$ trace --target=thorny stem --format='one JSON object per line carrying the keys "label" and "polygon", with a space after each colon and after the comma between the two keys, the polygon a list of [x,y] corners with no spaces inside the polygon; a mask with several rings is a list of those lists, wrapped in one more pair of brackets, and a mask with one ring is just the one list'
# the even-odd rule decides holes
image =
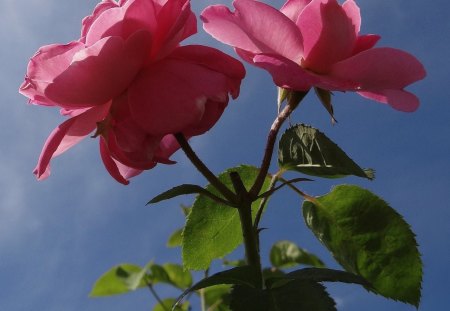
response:
{"label": "thorny stem", "polygon": [[174,135],[185,154],[197,169],[209,182],[212,185],[229,201],[232,203],[236,203],[236,195],[225,186],[209,169],[198,157],[195,153],[182,133],[178,133]]}
{"label": "thorny stem", "polygon": [[147,286],[149,289],[151,293],[157,301],[165,311],[170,311],[164,304],[162,300],[159,296],[154,289],[152,284],[149,282],[147,282]]}
{"label": "thorny stem", "polygon": [[267,139],[264,156],[261,164],[259,173],[250,191],[249,192],[251,197],[254,198],[258,195],[263,185],[269,169],[276,140],[278,132],[285,121],[290,115],[296,107],[297,107],[298,103],[292,103],[288,101],[287,105],[284,108],[278,115],[274,121],[270,129]]}

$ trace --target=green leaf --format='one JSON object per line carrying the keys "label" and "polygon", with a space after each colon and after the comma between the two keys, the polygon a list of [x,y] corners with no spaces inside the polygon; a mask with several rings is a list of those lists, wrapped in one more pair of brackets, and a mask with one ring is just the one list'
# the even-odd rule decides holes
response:
{"label": "green leaf", "polygon": [[184,270],[182,266],[177,264],[169,263],[165,263],[167,264],[163,264],[163,268],[164,268],[169,278],[171,284],[183,290],[187,289],[188,288],[192,285],[192,276],[189,270]]}
{"label": "green leaf", "polygon": [[379,197],[364,189],[350,185],[336,186],[329,194],[317,198],[314,203],[305,201],[303,205],[303,214],[307,225],[324,245],[329,249],[339,263],[349,272],[362,276],[373,286],[373,291],[387,297],[418,306],[420,297],[422,274],[422,264],[415,237],[409,226],[398,213]]}
{"label": "green leaf", "polygon": [[236,285],[234,284],[242,285],[250,287],[254,287],[257,282],[258,274],[254,267],[248,266],[244,266],[242,267],[238,267],[228,270],[217,273],[198,282],[188,289],[183,292],[180,296],[177,301],[181,301],[186,295],[193,291],[217,285],[228,284]]}
{"label": "green leaf", "polygon": [[247,265],[247,263],[245,259],[235,260],[231,260],[223,259],[222,263],[223,263],[224,266],[239,267]]}
{"label": "green leaf", "polygon": [[147,268],[142,268],[136,265],[126,263],[114,267],[101,276],[95,283],[90,293],[90,297],[98,297],[116,295],[129,292],[141,287],[145,287],[146,285],[144,278],[146,274]]}
{"label": "green leaf", "polygon": [[287,283],[282,286],[276,288],[261,290],[243,286],[234,286],[231,295],[231,302],[230,306],[232,311],[323,311],[336,311],[334,300],[328,294],[322,285],[311,281],[295,280]]}
{"label": "green leaf", "polygon": [[230,295],[231,286],[222,284],[223,285],[217,285],[209,287],[203,289],[203,292],[208,311],[230,311],[229,305]]}
{"label": "green leaf", "polygon": [[162,299],[162,306],[159,302],[153,309],[153,311],[165,311],[169,310],[174,311],[188,311],[189,309],[189,302],[185,302],[180,306],[176,306],[174,309],[173,307],[176,302],[176,299],[172,298]]}
{"label": "green leaf", "polygon": [[175,187],[155,197],[147,203],[147,205],[156,203],[176,197],[181,195],[194,194],[202,194],[216,200],[223,201],[225,201],[224,200],[217,197],[205,189],[197,185],[189,184],[184,184]]}
{"label": "green leaf", "polygon": [[181,245],[182,241],[182,234],[183,228],[178,229],[172,233],[167,242],[167,247],[172,247],[170,248],[182,246]]}
{"label": "green leaf", "polygon": [[190,271],[184,270],[181,265],[171,263],[167,263],[162,265],[152,264],[149,267],[150,273],[148,276],[149,280],[153,285],[158,283],[162,283],[171,285],[180,289],[184,290],[192,285],[192,277]]}
{"label": "green leaf", "polygon": [[337,270],[324,268],[306,268],[298,270],[282,275],[276,276],[266,281],[267,287],[276,287],[279,283],[283,284],[287,280],[304,280],[318,282],[338,282],[358,284],[368,288],[372,287],[370,283],[362,277],[355,274],[344,271]]}
{"label": "green leaf", "polygon": [[294,243],[289,241],[279,241],[272,246],[270,253],[270,259],[272,266],[279,268],[287,268],[296,266],[300,264],[313,266],[318,267],[325,267],[324,263],[316,256],[304,250],[299,247]]}
{"label": "green leaf", "polygon": [[340,148],[322,133],[316,129],[306,125],[300,124],[288,129],[282,136],[279,143],[278,163],[281,168],[300,172],[304,174],[328,178],[337,178],[349,175],[353,175],[366,178],[372,180],[374,177],[374,171],[370,169],[364,170],[360,167]]}
{"label": "green leaf", "polygon": [[[217,202],[201,194],[196,199],[187,220],[183,233],[182,249],[183,261],[185,268],[192,270],[206,270],[213,259],[222,258],[231,252],[242,243],[242,233],[241,226],[237,209]],[[253,183],[260,169],[250,166],[243,165],[238,167],[232,168],[219,175],[219,178],[230,190],[233,189],[229,174],[231,172],[237,172],[248,190]],[[252,203],[253,215],[255,214],[260,202],[260,199]],[[215,195],[220,196],[216,189],[210,185],[205,188]],[[270,181],[267,177],[261,192],[266,192]]]}

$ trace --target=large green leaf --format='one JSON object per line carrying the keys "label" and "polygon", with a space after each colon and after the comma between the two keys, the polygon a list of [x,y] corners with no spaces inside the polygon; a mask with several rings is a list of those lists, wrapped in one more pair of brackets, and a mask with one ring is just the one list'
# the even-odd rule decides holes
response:
{"label": "large green leaf", "polygon": [[336,311],[334,299],[330,298],[324,287],[316,282],[300,280],[293,280],[279,287],[270,289],[260,290],[244,286],[234,286],[231,295],[231,302],[230,306],[232,311]]}
{"label": "large green leaf", "polygon": [[288,129],[282,136],[279,143],[279,149],[278,158],[279,166],[284,169],[297,171],[305,174],[310,175],[328,178],[337,178],[349,175],[353,175],[370,179],[374,179],[374,171],[369,169],[364,170],[360,167],[350,158],[346,154],[343,150],[318,130],[307,125],[299,124]]}
{"label": "large green leaf", "polygon": [[[182,251],[184,265],[187,269],[198,270],[206,270],[213,259],[221,258],[233,251],[236,247],[242,243],[242,233],[238,210],[229,206],[217,202],[204,195],[200,194],[196,199],[188,216],[185,228],[183,232]],[[251,187],[260,169],[250,166],[243,165],[238,167],[232,168],[219,175],[219,178],[230,190],[233,189],[229,174],[231,172],[237,172],[240,176],[248,191]],[[213,186],[209,185],[205,189],[218,196],[221,196]],[[252,203],[253,213],[254,215],[261,200],[258,200]],[[267,178],[261,192],[265,192],[270,182],[269,178]]]}
{"label": "large green leaf", "polygon": [[145,287],[146,283],[144,279],[146,275],[147,267],[143,268],[133,264],[129,264],[125,263],[114,267],[101,276],[95,283],[90,293],[90,297],[97,297],[108,296],[127,293],[141,287]]}
{"label": "large green leaf", "polygon": [[299,247],[294,243],[290,241],[279,241],[272,246],[270,253],[270,259],[272,266],[279,268],[287,268],[296,266],[300,264],[313,266],[318,267],[325,267],[324,263],[316,256],[304,250]]}
{"label": "large green leaf", "polygon": [[405,302],[417,306],[420,299],[422,272],[422,264],[413,232],[403,218],[383,200],[367,190],[351,185],[336,186],[329,194],[316,198],[315,203],[306,201],[303,205],[303,214],[307,225],[321,242],[329,249],[339,263],[349,272],[362,276],[373,286],[372,290],[386,297]]}
{"label": "large green leaf", "polygon": [[306,268],[294,271],[293,271],[286,274],[276,275],[265,282],[268,287],[276,287],[280,284],[285,284],[286,280],[302,280],[318,282],[338,282],[358,284],[370,289],[371,285],[367,280],[360,276],[349,272],[336,270],[332,269],[322,268]]}

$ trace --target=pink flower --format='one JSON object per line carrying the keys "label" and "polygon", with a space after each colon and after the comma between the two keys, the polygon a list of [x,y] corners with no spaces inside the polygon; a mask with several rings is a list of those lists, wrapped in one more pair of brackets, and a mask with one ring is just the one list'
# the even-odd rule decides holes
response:
{"label": "pink flower", "polygon": [[406,86],[425,77],[426,73],[422,65],[415,57],[401,50],[390,48],[373,48],[380,38],[376,35],[359,35],[361,20],[359,8],[353,0],[347,0],[342,6],[335,0],[288,0],[280,11],[260,2],[249,0],[235,0],[233,4],[236,9],[234,13],[224,6],[219,5],[206,8],[201,15],[205,30],[219,41],[233,46],[238,54],[248,62],[269,71],[276,85],[293,90],[304,91],[316,87],[332,91],[355,91],[363,96],[389,105],[398,110],[411,112],[418,108],[420,102],[416,96],[404,90]]}
{"label": "pink flower", "polygon": [[160,163],[174,163],[168,158],[180,147],[172,134],[181,133],[188,137],[199,135],[207,131],[217,122],[227,105],[230,93],[233,98],[238,96],[240,83],[246,73],[240,62],[215,49],[199,45],[179,46],[179,42],[196,32],[196,20],[190,8],[189,0],[105,0],[98,4],[92,15],[85,18],[82,23],[81,38],[64,45],[56,44],[42,47],[30,60],[24,82],[19,92],[28,97],[32,104],[61,107],[61,114],[71,117],[55,129],[46,141],[34,173],[41,180],[50,174],[50,160],[68,149],[96,130],[95,135],[100,137],[100,153],[107,170],[119,182],[127,184],[128,179]]}

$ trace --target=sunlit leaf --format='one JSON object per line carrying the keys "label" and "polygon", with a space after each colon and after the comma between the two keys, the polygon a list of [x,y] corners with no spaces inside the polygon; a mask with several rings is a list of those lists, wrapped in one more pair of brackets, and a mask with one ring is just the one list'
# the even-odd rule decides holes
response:
{"label": "sunlit leaf", "polygon": [[303,207],[303,214],[308,226],[318,238],[331,252],[339,263],[349,272],[362,276],[373,286],[373,291],[386,297],[405,302],[417,306],[420,299],[422,272],[422,264],[413,232],[403,218],[383,200],[367,190],[351,185],[336,186],[329,194],[316,198],[315,202],[304,202]]}
{"label": "sunlit leaf", "polygon": [[374,179],[374,171],[370,169],[364,170],[360,167],[350,158],[346,154],[343,150],[318,130],[307,125],[299,124],[288,129],[282,136],[279,143],[278,163],[281,168],[300,172],[304,174],[328,178],[337,178],[349,175],[353,175],[370,179]]}
{"label": "sunlit leaf", "polygon": [[279,268],[287,268],[296,266],[300,264],[318,267],[325,267],[324,263],[315,255],[310,253],[299,247],[294,243],[290,241],[279,241],[272,246],[270,253],[270,259],[272,266]]}
{"label": "sunlit leaf", "polygon": [[[187,220],[183,234],[182,249],[184,266],[188,269],[195,270],[206,270],[213,259],[221,258],[233,251],[236,247],[242,243],[242,233],[241,226],[237,209],[217,202],[204,195],[199,195],[196,199]],[[219,175],[219,178],[230,190],[233,189],[229,174],[231,172],[237,172],[248,190],[253,183],[259,171],[258,167],[242,166],[232,168]],[[210,185],[205,188],[216,195],[220,196],[216,189]],[[256,200],[252,205],[254,215],[261,200]],[[265,192],[270,181],[267,177],[261,192]]]}
{"label": "sunlit leaf", "polygon": [[166,245],[169,247],[174,248],[172,247],[177,247],[181,246],[182,240],[182,234],[183,228],[177,230],[171,234],[168,240]]}
{"label": "sunlit leaf", "polygon": [[90,293],[90,297],[95,297],[108,296],[122,294],[132,291],[138,288],[147,286],[144,280],[146,272],[146,268],[142,268],[139,266],[125,263],[114,267],[101,276],[94,285]]}
{"label": "sunlit leaf", "polygon": [[192,277],[191,273],[187,270],[184,270],[182,266],[177,264],[169,263],[165,263],[167,264],[163,264],[163,268],[164,268],[169,278],[171,284],[183,290],[191,286],[192,284]]}

